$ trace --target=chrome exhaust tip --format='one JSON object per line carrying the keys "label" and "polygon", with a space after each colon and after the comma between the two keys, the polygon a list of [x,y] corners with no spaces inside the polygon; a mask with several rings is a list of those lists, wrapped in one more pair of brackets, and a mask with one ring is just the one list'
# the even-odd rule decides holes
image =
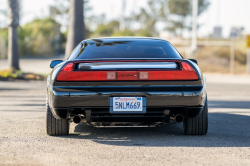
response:
{"label": "chrome exhaust tip", "polygon": [[78,116],[74,116],[73,121],[74,123],[79,124],[82,120],[81,116],[77,115]]}
{"label": "chrome exhaust tip", "polygon": [[181,114],[179,114],[175,116],[175,118],[176,122],[180,123],[183,122],[184,118]]}

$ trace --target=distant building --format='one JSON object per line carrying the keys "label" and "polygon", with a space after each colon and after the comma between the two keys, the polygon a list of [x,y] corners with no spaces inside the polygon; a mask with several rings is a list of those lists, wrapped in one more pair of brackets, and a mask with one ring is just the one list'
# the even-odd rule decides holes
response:
{"label": "distant building", "polygon": [[222,27],[218,26],[216,26],[215,28],[214,26],[213,37],[214,38],[218,38],[216,39],[222,38]]}
{"label": "distant building", "polygon": [[236,37],[242,35],[244,33],[244,29],[246,28],[242,27],[232,27],[231,30],[229,38],[230,37]]}

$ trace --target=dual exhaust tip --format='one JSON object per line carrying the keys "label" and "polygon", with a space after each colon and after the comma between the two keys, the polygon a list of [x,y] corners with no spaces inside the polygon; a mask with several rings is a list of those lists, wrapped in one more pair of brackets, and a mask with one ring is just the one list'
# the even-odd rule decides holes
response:
{"label": "dual exhaust tip", "polygon": [[82,122],[86,123],[91,124],[92,120],[91,115],[91,110],[85,110],[85,116],[79,115],[74,116],[73,118],[73,122],[77,124],[81,123]]}
{"label": "dual exhaust tip", "polygon": [[180,123],[184,121],[184,119],[183,115],[179,114],[175,115],[177,116],[171,117],[170,118],[171,120],[175,120],[176,122]]}
{"label": "dual exhaust tip", "polygon": [[74,116],[73,121],[74,123],[79,124],[82,120],[81,116],[77,115],[78,116]]}
{"label": "dual exhaust tip", "polygon": [[175,116],[175,118],[176,122],[180,123],[183,122],[184,118],[181,114],[179,114]]}

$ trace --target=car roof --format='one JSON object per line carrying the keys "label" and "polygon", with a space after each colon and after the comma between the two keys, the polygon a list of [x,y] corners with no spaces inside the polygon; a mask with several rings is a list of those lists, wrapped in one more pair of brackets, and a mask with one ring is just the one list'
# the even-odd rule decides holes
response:
{"label": "car roof", "polygon": [[150,37],[138,37],[132,36],[129,36],[125,37],[108,37],[98,38],[88,39],[84,41],[97,41],[95,42],[101,41],[99,42],[107,41],[111,41],[126,40],[134,41],[143,40],[157,40],[164,41],[168,42],[168,41],[163,39]]}

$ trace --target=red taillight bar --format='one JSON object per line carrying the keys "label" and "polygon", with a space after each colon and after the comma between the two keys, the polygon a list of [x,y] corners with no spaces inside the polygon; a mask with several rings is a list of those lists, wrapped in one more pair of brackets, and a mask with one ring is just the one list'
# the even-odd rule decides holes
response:
{"label": "red taillight bar", "polygon": [[171,80],[171,81],[178,80],[198,80],[198,77],[195,71],[139,71],[141,74],[141,72],[145,73],[148,72],[148,79],[141,78],[140,80],[158,81]]}
{"label": "red taillight bar", "polygon": [[[112,72],[113,71],[73,71],[74,67],[74,63],[70,63],[66,65],[59,73],[56,80],[59,81],[66,81],[64,82],[73,81],[111,81],[116,80],[116,71]],[[108,76],[109,73],[109,78]]]}
{"label": "red taillight bar", "polygon": [[162,81],[167,80],[165,81],[171,80],[172,81],[177,80],[175,81],[184,80],[182,81],[199,80],[198,76],[196,72],[189,63],[185,62],[181,62],[180,65],[181,65],[181,69],[171,70],[149,70],[127,71],[73,71],[74,67],[74,63],[70,63],[65,66],[59,73],[56,80],[59,81],[63,81],[67,82],[74,81],[141,81]]}

